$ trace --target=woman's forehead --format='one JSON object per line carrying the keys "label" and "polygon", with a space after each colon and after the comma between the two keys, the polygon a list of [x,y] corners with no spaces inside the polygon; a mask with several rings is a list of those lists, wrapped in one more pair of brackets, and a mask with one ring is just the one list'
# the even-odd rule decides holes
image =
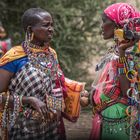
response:
{"label": "woman's forehead", "polygon": [[108,16],[104,13],[102,15],[102,19],[109,20],[110,20]]}
{"label": "woman's forehead", "polygon": [[116,23],[108,17],[104,12],[102,15],[102,19],[103,21],[107,21],[112,23]]}
{"label": "woman's forehead", "polygon": [[36,16],[40,21],[44,21],[44,20],[48,21],[52,20],[52,16],[47,12],[42,12],[36,15]]}

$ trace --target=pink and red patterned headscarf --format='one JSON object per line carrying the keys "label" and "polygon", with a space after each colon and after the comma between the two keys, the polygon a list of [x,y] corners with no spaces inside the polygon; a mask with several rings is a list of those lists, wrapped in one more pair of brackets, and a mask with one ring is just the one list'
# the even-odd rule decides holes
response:
{"label": "pink and red patterned headscarf", "polygon": [[138,12],[135,8],[130,5],[126,3],[117,3],[113,4],[107,7],[104,11],[105,14],[112,20],[117,24],[122,25],[123,25],[123,21],[129,18],[131,18],[140,17],[140,12]]}

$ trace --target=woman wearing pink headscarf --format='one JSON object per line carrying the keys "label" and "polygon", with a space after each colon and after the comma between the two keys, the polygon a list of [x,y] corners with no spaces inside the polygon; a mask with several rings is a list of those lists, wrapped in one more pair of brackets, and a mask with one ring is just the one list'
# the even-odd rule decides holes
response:
{"label": "woman wearing pink headscarf", "polygon": [[[126,61],[128,61],[128,57],[126,54],[126,50],[134,45],[134,41],[130,41],[126,40],[128,41],[119,42],[119,45],[116,46],[111,48],[103,58],[99,64],[97,65],[96,70],[98,71],[97,76],[93,84],[93,89],[88,100],[85,96],[81,98],[81,104],[85,106],[86,104],[87,106],[89,102],[93,104],[93,125],[90,137],[90,140],[129,140],[130,136],[130,126],[129,128],[130,119],[126,113],[126,110],[128,106],[128,99],[126,93],[130,86],[130,83],[125,74],[124,67],[125,60]],[[114,38],[114,30],[118,28],[123,28],[124,20],[131,18],[140,17],[139,12],[138,12],[130,5],[126,3],[117,3],[112,5],[111,5],[105,9],[103,14],[102,16],[102,20],[103,22],[101,27],[102,29],[102,34],[104,39],[107,39]]]}

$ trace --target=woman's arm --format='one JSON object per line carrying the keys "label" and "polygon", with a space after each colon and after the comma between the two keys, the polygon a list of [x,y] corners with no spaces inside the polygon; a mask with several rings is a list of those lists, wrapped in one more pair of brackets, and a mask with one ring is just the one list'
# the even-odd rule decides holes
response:
{"label": "woman's arm", "polygon": [[[0,94],[2,94],[2,93],[7,91],[10,81],[10,80],[14,74],[15,73],[12,73],[3,69],[0,69]],[[14,108],[13,107],[13,96],[10,96],[9,99],[8,107]],[[6,100],[7,96],[6,98],[6,95],[4,95],[0,97],[1,99],[2,97],[1,101],[2,99],[2,107],[4,107]]]}
{"label": "woman's arm", "polygon": [[[23,96],[21,101],[19,102],[22,102],[23,105],[27,105],[29,104],[31,106],[41,114],[39,115],[42,115],[44,117],[48,117],[48,112],[46,104],[40,100],[34,97],[29,96],[31,97],[29,97]],[[14,76],[14,73],[8,71],[3,69],[0,69],[0,94],[2,94],[4,92],[6,92],[10,83],[11,78]],[[13,95],[10,95],[8,102],[8,107],[12,109],[14,108],[14,99]],[[1,96],[0,97],[2,102],[1,106],[2,104],[2,108],[4,108],[7,98],[7,96],[8,95],[4,94]]]}
{"label": "woman's arm", "polygon": [[0,69],[0,93],[8,91],[7,90],[11,79],[14,74],[15,73],[12,73],[3,69]]}
{"label": "woman's arm", "polygon": [[[124,74],[120,74],[119,77],[120,84],[121,92],[123,96],[126,96],[127,91],[130,87],[130,82],[127,78],[125,72]],[[125,43],[121,43],[119,46],[118,51],[119,49],[119,58],[124,58],[125,57],[125,53],[126,49],[133,46],[135,42],[133,41],[132,41]]]}
{"label": "woman's arm", "polygon": [[90,93],[89,92],[85,90],[84,92],[85,93],[81,95],[80,101],[80,105],[83,107],[85,107],[89,105],[89,104],[93,106],[95,106],[94,98],[93,97],[95,92],[95,88],[92,87],[92,89]]}
{"label": "woman's arm", "polygon": [[120,75],[119,76],[120,84],[121,92],[123,96],[126,96],[127,91],[130,87],[130,82],[126,77],[126,75],[122,74]]}

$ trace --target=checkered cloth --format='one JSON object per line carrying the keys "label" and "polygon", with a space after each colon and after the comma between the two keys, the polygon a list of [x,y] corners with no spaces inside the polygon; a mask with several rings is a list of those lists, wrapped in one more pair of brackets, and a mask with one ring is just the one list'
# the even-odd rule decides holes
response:
{"label": "checkered cloth", "polygon": [[[51,85],[51,81],[49,75],[36,68],[29,62],[21,68],[15,75],[13,79],[11,81],[9,88],[10,93],[13,94],[27,96],[33,96],[43,101],[45,100],[45,94],[51,95],[52,94],[51,90],[51,86],[54,87],[56,86],[54,81]],[[10,140],[27,140],[31,139],[36,140],[56,140],[60,139],[58,132],[58,128],[60,123],[59,118],[55,121],[50,124],[45,124],[39,120],[36,120],[29,117],[30,118],[26,118],[26,117],[22,115],[23,116],[18,116],[16,123],[9,133]],[[61,116],[61,111],[59,116],[60,118]],[[45,82],[45,86],[44,84]]]}

